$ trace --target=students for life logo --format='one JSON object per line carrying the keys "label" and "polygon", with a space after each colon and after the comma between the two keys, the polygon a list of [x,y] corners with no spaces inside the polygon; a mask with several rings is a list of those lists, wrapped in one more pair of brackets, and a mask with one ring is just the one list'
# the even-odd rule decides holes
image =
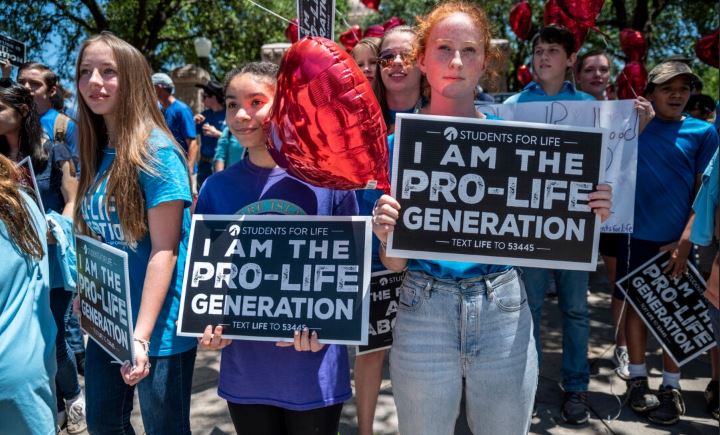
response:
{"label": "students for life logo", "polygon": [[239,235],[240,231],[240,226],[238,225],[231,225],[229,228],[229,232],[232,236],[236,237],[235,236]]}
{"label": "students for life logo", "polygon": [[456,128],[452,127],[448,127],[444,130],[443,134],[445,138],[449,141],[451,141],[455,140],[458,136],[458,132]]}

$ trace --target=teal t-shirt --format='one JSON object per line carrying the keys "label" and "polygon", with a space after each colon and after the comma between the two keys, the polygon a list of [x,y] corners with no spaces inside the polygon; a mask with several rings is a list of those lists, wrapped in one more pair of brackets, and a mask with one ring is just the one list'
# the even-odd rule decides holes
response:
{"label": "teal t-shirt", "polygon": [[[176,336],[175,331],[178,317],[182,287],[182,274],[185,264],[190,225],[189,207],[191,203],[191,197],[187,169],[179,151],[168,136],[159,130],[153,130],[147,144],[154,159],[151,164],[155,170],[154,174],[142,171],[138,175],[145,202],[146,211],[165,202],[181,200],[185,203],[181,235],[176,266],[171,279],[167,295],[157,319],[150,341],[149,355],[154,356],[166,356],[183,352],[197,345],[196,339]],[[108,180],[105,176],[115,157],[115,149],[105,149],[96,179],[100,180],[83,199],[81,210],[83,218],[91,230],[102,238],[104,243],[127,252],[128,257],[133,323],[137,320],[147,268],[152,247],[149,234],[139,241],[134,249],[125,242],[122,228],[115,210],[115,198],[110,199],[108,212],[105,207],[106,188]]]}
{"label": "teal t-shirt", "polygon": [[56,369],[55,346],[56,327],[50,310],[49,293],[49,278],[46,237],[47,226],[43,215],[30,197],[22,193],[23,199],[32,221],[28,224],[33,226],[42,244],[44,255],[40,262],[29,258],[10,240],[6,226],[0,221],[0,309],[0,433],[17,435],[32,434],[55,434],[55,422],[56,402],[54,389]]}

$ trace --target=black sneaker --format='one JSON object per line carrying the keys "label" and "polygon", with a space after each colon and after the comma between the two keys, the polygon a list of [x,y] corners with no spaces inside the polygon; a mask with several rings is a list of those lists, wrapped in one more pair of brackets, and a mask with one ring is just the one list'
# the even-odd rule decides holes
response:
{"label": "black sneaker", "polygon": [[576,425],[585,424],[589,418],[589,413],[587,403],[587,392],[565,392],[564,395],[561,414],[564,421],[569,424]]}
{"label": "black sneaker", "polygon": [[681,392],[679,389],[668,386],[661,386],[658,391],[658,398],[660,402],[660,406],[648,414],[648,419],[653,423],[665,425],[673,425],[677,423],[681,415],[684,415],[685,411],[685,407]]}
{"label": "black sneaker", "polygon": [[705,399],[707,407],[707,412],[711,414],[714,419],[720,420],[720,395],[719,390],[720,382],[717,380],[711,380],[704,392]]}
{"label": "black sneaker", "polygon": [[650,391],[648,383],[647,377],[636,377],[627,381],[627,400],[633,410],[638,413],[644,413],[660,407],[660,402],[657,396]]}

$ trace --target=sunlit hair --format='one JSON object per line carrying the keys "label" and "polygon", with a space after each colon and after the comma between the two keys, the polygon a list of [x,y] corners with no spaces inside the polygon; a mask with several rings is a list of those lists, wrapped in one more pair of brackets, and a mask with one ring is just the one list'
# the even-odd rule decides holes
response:
{"label": "sunlit hair", "polygon": [[240,67],[234,68],[225,74],[223,85],[223,93],[227,96],[227,90],[230,83],[237,76],[245,74],[249,74],[266,81],[274,87],[276,85],[279,66],[271,62],[263,61],[259,62],[249,62]]}
{"label": "sunlit hair", "polygon": [[603,56],[608,60],[608,64],[611,72],[612,72],[612,63],[607,53],[601,50],[592,50],[582,54],[582,55],[578,56],[575,66],[576,68],[575,72],[578,74],[581,72],[584,67],[584,64],[587,59],[596,56]]}
{"label": "sunlit hair", "polygon": [[[383,117],[386,123],[389,123],[390,119],[390,110],[387,105],[387,91],[382,78],[380,63],[378,61],[374,91],[383,113]],[[396,33],[410,33],[416,40],[417,34],[416,29],[407,25],[401,25],[389,29],[382,37],[379,47],[378,54],[382,51],[382,47],[387,37]],[[419,97],[423,95],[423,90],[427,87],[424,75],[423,73],[418,91]],[[411,52],[411,60],[415,62],[414,54]]]}
{"label": "sunlit hair", "polygon": [[23,71],[32,69],[40,71],[43,81],[49,90],[58,85],[59,81],[58,76],[47,66],[41,63],[35,62],[28,62],[19,66],[18,73],[18,78]]}
{"label": "sunlit hair", "polygon": [[127,244],[133,246],[146,235],[148,228],[144,198],[138,175],[141,170],[157,176],[156,166],[157,162],[151,154],[147,141],[153,129],[159,129],[174,143],[180,155],[184,155],[180,147],[174,140],[158,107],[154,88],[151,81],[151,69],[142,53],[128,43],[108,32],[103,32],[88,39],[82,44],[77,61],[75,83],[79,84],[81,65],[85,51],[90,45],[101,43],[110,47],[118,70],[117,103],[113,110],[117,114],[112,137],[108,137],[108,131],[103,117],[92,112],[79,92],[77,121],[78,125],[78,143],[81,171],[78,190],[78,200],[75,205],[74,220],[78,231],[84,235],[90,232],[82,216],[81,207],[85,197],[95,184],[95,178],[103,156],[103,148],[111,141],[117,154],[105,175],[108,179],[105,206],[107,211],[110,198],[116,198],[115,207]]}
{"label": "sunlit hair", "polygon": [[[20,119],[18,135],[19,139],[19,156],[22,158],[30,156],[35,171],[42,172],[46,167],[48,160],[48,151],[43,145],[43,133],[33,96],[27,88],[7,78],[2,78],[0,84],[0,102],[15,111]],[[10,149],[9,144],[5,135],[0,135],[0,153],[9,157]]]}
{"label": "sunlit hair", "polygon": [[[415,47],[415,57],[418,58],[425,52],[430,34],[435,25],[447,17],[456,13],[462,13],[468,16],[481,34],[482,42],[485,52],[484,54],[486,67],[499,59],[499,53],[491,44],[492,35],[490,29],[490,23],[484,10],[475,4],[462,1],[448,1],[440,4],[434,9],[426,15],[417,17],[417,41]],[[486,69],[485,72],[486,79],[494,80],[497,74],[494,70]]]}
{"label": "sunlit hair", "polygon": [[356,48],[362,47],[364,46],[370,48],[373,53],[377,56],[379,52],[382,40],[382,38],[376,37],[367,37],[362,39],[355,45],[351,51],[351,55],[355,55]]}
{"label": "sunlit hair", "polygon": [[25,202],[20,193],[19,181],[21,177],[13,162],[0,154],[0,220],[5,226],[11,242],[26,255],[38,260],[42,259],[44,252],[41,240],[32,223],[32,218]]}

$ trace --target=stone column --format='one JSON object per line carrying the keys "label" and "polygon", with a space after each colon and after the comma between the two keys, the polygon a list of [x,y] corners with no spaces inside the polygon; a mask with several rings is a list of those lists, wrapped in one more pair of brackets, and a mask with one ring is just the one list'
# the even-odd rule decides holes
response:
{"label": "stone column", "polygon": [[171,71],[171,77],[175,86],[175,91],[174,96],[178,99],[184,102],[190,106],[194,113],[199,113],[204,109],[201,98],[201,89],[194,86],[197,84],[205,84],[211,79],[210,75],[206,70],[196,65],[190,64],[175,69]]}

